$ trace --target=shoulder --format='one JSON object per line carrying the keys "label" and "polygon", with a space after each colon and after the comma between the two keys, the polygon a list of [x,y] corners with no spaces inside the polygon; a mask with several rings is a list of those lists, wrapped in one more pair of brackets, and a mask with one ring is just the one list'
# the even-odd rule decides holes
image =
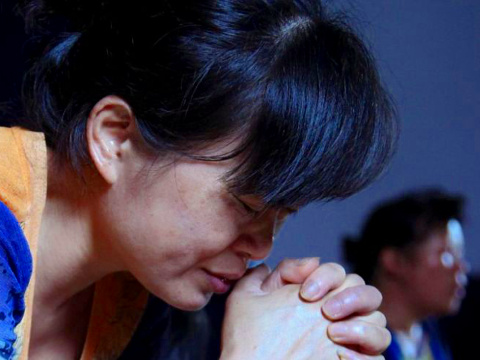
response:
{"label": "shoulder", "polygon": [[20,223],[28,216],[33,198],[32,179],[42,177],[46,187],[46,171],[42,171],[37,167],[41,166],[46,169],[46,146],[43,134],[26,130],[16,127],[12,128],[0,127],[0,154],[2,154],[0,161],[0,199],[15,215]]}

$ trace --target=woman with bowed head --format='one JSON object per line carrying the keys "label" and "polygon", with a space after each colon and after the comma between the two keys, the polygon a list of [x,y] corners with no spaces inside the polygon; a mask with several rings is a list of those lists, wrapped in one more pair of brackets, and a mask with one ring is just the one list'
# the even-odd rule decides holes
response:
{"label": "woman with bowed head", "polygon": [[384,354],[387,360],[418,359],[451,360],[452,355],[448,345],[448,339],[442,332],[438,322],[438,317],[455,314],[459,309],[465,295],[466,275],[468,265],[464,259],[465,245],[463,233],[464,199],[461,195],[434,188],[427,188],[410,191],[379,203],[368,216],[359,235],[355,237],[345,237],[344,248],[345,257],[357,272],[369,283],[379,288],[385,296],[381,308],[387,319],[393,339]]}
{"label": "woman with bowed head", "polygon": [[148,291],[173,308],[193,311],[206,306],[212,294],[226,292],[235,284],[227,303],[222,338],[221,359],[378,359],[390,340],[383,315],[376,311],[382,298],[377,290],[335,264],[319,264],[318,259],[284,260],[273,272],[263,266],[247,271],[248,261],[264,259],[271,250],[274,235],[288,215],[312,201],[345,198],[366,186],[381,172],[393,151],[397,125],[367,48],[340,18],[329,15],[318,0],[269,0],[139,1],[132,5],[111,1],[43,1],[27,1],[23,8],[28,26],[48,34],[55,30],[41,56],[34,63],[24,83],[25,120],[20,127],[0,129],[0,197],[2,204],[2,288],[11,295],[0,300],[6,316],[2,324],[2,356],[35,359],[118,359],[133,334],[144,309]]}

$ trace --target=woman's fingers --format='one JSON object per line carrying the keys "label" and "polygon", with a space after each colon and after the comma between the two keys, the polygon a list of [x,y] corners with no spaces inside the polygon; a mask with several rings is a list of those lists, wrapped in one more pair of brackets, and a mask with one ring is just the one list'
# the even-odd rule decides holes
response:
{"label": "woman's fingers", "polygon": [[369,323],[377,325],[382,327],[386,327],[387,323],[387,320],[385,316],[382,312],[378,311],[375,311],[367,315],[356,316],[348,320],[360,320]]}
{"label": "woman's fingers", "polygon": [[340,265],[333,263],[326,263],[321,265],[314,271],[313,271],[303,283],[300,292],[300,296],[307,301],[317,301],[330,291],[335,289],[342,285],[346,278],[345,269]]}
{"label": "woman's fingers", "polygon": [[342,285],[351,286],[356,284],[351,277],[347,285],[346,281],[346,274],[343,267],[334,263],[328,263],[320,265],[318,256],[313,258],[293,259],[284,259],[277,267],[264,281],[262,285],[262,290],[266,292],[270,292],[278,289],[287,284],[302,284],[300,292],[300,295],[303,300],[311,302],[320,300],[325,295],[329,292],[336,289]]}
{"label": "woman's fingers", "polygon": [[340,320],[355,314],[367,314],[377,310],[381,303],[382,299],[382,295],[375,287],[367,285],[359,285],[348,287],[338,292],[330,297],[322,307],[322,311],[326,317],[332,320]]}
{"label": "woman's fingers", "polygon": [[[364,280],[357,275],[353,274],[348,276],[344,284],[330,295],[328,295],[328,299],[322,307],[322,311],[327,318],[337,321],[328,326],[328,334],[331,340],[337,344],[352,346],[363,354],[372,355],[379,355],[387,348],[391,340],[391,336],[389,332],[386,328],[386,318],[382,313],[375,310],[380,306],[382,299],[382,294],[373,286],[365,285]],[[371,359],[354,351],[343,357],[346,359]],[[364,314],[364,315],[352,317],[355,314]],[[348,320],[338,320],[349,318]]]}
{"label": "woman's fingers", "polygon": [[391,340],[391,334],[385,327],[366,322],[359,320],[349,320],[330,324],[328,327],[328,335],[336,344],[353,346],[364,354],[371,355],[379,355],[387,348]]}
{"label": "woman's fingers", "polygon": [[363,355],[356,352],[348,349],[343,348],[337,351],[338,359],[341,360],[385,360],[385,358],[384,357],[380,355],[376,356]]}
{"label": "woman's fingers", "polygon": [[286,259],[280,262],[280,264],[270,274],[264,281],[261,288],[266,292],[270,292],[280,288],[287,284],[302,284],[319,266],[319,257],[311,257],[313,258],[293,259]]}
{"label": "woman's fingers", "polygon": [[236,290],[243,291],[251,292],[255,293],[261,291],[262,284],[268,277],[270,273],[269,267],[265,264],[262,264],[254,268],[249,269],[245,275],[238,281],[235,287]]}

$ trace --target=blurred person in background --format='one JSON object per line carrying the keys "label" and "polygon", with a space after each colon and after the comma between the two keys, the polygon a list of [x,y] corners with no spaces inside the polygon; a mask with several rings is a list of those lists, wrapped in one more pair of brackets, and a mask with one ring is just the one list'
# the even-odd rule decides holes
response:
{"label": "blurred person in background", "polygon": [[392,342],[384,355],[387,360],[413,359],[432,360],[446,360],[452,358],[445,340],[439,333],[435,317],[456,313],[465,294],[466,274],[466,265],[464,259],[464,240],[462,232],[463,197],[437,190],[428,189],[423,191],[413,192],[383,203],[376,207],[367,219],[362,231],[357,239],[347,238],[344,243],[345,257],[355,271],[380,290],[383,296],[382,311],[387,318],[388,325],[392,333]]}

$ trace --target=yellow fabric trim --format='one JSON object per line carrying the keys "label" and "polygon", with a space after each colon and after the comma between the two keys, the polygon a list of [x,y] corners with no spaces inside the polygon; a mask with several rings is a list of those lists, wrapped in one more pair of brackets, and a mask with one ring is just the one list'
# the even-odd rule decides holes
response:
{"label": "yellow fabric trim", "polygon": [[117,273],[108,276],[100,281],[96,285],[92,309],[87,336],[82,355],[80,360],[110,360],[117,359],[121,354],[128,344],[141,319],[148,300],[148,293],[145,289],[131,274],[125,273]]}
{"label": "yellow fabric trim", "polygon": [[[45,141],[43,134],[26,131],[19,128],[12,129],[17,138],[22,140],[23,147],[29,167],[30,182],[29,191],[31,195],[31,200],[29,216],[25,221],[24,226],[24,231],[25,235],[28,240],[33,262],[33,271],[31,279],[25,295],[26,311],[21,325],[24,327],[23,332],[23,340],[25,344],[29,344],[35,283],[37,247],[42,215],[46,200],[47,182],[47,151]],[[20,359],[24,360],[28,359],[29,346],[24,346],[20,355]]]}
{"label": "yellow fabric trim", "polygon": [[0,128],[0,152],[1,156],[0,167],[0,199],[15,215],[21,224],[28,216],[31,204],[30,181],[30,169],[24,151],[22,141],[22,134],[16,128]]}

